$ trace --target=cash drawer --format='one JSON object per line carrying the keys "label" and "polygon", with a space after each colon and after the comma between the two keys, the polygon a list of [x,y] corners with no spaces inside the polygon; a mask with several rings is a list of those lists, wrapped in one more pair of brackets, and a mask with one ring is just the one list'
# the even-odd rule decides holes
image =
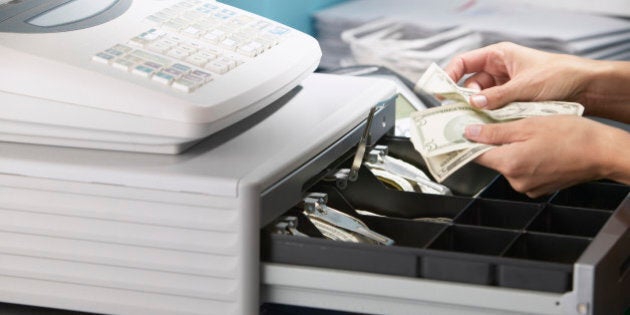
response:
{"label": "cash drawer", "polygon": [[[556,305],[548,309],[561,313],[592,314],[618,314],[628,307],[630,299],[630,277],[628,273],[630,254],[630,187],[607,181],[589,182],[558,191],[548,196],[532,199],[513,190],[505,178],[487,170],[471,165],[455,175],[450,181],[455,194],[448,196],[399,191],[391,188],[379,181],[369,169],[362,167],[357,180],[342,186],[323,179],[308,190],[327,194],[327,205],[361,220],[372,230],[393,239],[395,244],[390,246],[327,240],[303,213],[299,205],[287,210],[285,215],[296,217],[298,230],[310,237],[274,233],[274,222],[262,230],[261,260],[272,265],[314,267],[321,273],[347,271],[351,273],[390,276],[394,279],[412,279],[475,288],[479,286],[512,292],[550,293]],[[388,146],[391,155],[423,168],[422,161],[406,138],[386,136],[378,142]],[[383,216],[359,214],[356,210],[366,210]],[[341,167],[349,167],[351,162],[349,158]]]}

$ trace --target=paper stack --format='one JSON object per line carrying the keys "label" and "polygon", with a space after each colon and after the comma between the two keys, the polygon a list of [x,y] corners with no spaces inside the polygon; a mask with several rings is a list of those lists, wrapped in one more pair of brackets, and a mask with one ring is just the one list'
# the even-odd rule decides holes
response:
{"label": "paper stack", "polygon": [[355,64],[378,64],[387,66],[415,82],[433,61],[442,66],[453,56],[459,52],[502,41],[509,41],[530,47],[555,52],[567,53],[595,59],[630,60],[630,21],[618,18],[539,7],[531,5],[493,0],[479,0],[475,1],[455,0],[438,2],[425,0],[393,0],[386,3],[378,0],[356,0],[315,13],[315,23],[323,53],[321,68],[330,68]]}

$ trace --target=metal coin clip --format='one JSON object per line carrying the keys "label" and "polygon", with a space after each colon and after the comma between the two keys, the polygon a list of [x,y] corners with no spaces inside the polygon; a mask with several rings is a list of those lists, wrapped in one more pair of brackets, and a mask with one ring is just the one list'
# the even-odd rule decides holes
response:
{"label": "metal coin clip", "polygon": [[305,237],[309,236],[301,232],[297,229],[298,223],[298,218],[294,216],[285,216],[280,218],[278,222],[274,225],[273,233],[277,234],[288,235],[298,236]]}
{"label": "metal coin clip", "polygon": [[336,227],[347,231],[355,233],[365,238],[369,241],[374,243],[386,245],[393,245],[394,241],[387,237],[371,230],[362,221],[336,209],[327,206],[327,195],[323,193],[312,193],[303,199],[303,206],[304,214],[308,216],[311,219],[319,220]]}
{"label": "metal coin clip", "polygon": [[348,181],[356,181],[358,177],[358,173],[364,159],[368,141],[370,136],[370,132],[373,119],[377,109],[379,107],[378,105],[371,108],[366,121],[366,125],[361,138],[357,146],[357,150],[354,155],[353,162],[350,169],[341,169],[337,171],[334,175],[334,179],[338,188],[345,189]]}
{"label": "metal coin clip", "polygon": [[404,161],[390,156],[388,154],[388,147],[383,145],[377,145],[369,152],[364,164],[372,170],[376,169],[384,171],[398,177],[401,177],[417,185],[420,190],[425,193],[430,193],[444,195],[452,195],[452,193],[448,187],[434,182],[421,170],[415,166]]}
{"label": "metal coin clip", "polygon": [[371,108],[367,118],[365,129],[357,147],[357,151],[356,151],[350,171],[348,178],[351,181],[355,181],[358,177],[358,172],[362,163],[364,158],[367,145],[369,139],[371,126],[373,121],[376,110],[376,106]]}

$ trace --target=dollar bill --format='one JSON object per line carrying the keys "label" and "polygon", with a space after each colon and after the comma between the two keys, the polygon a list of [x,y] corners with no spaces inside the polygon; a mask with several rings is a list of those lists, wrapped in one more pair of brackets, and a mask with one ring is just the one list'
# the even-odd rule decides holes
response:
{"label": "dollar bill", "polygon": [[572,102],[550,101],[546,101],[544,102],[513,102],[501,108],[493,110],[483,110],[484,114],[493,119],[499,121],[513,120],[518,119],[537,116],[558,115],[575,115],[580,116],[583,114],[584,108],[581,104]]}
{"label": "dollar bill", "polygon": [[493,148],[491,145],[477,144],[469,148],[440,155],[428,158],[423,156],[423,158],[430,172],[434,177],[437,182],[442,182],[459,169],[480,155]]}
{"label": "dollar bill", "polygon": [[416,85],[417,88],[438,96],[445,101],[443,106],[428,109],[414,113],[410,117],[412,121],[410,129],[411,140],[415,148],[422,156],[430,172],[438,182],[442,182],[459,169],[494,146],[472,142],[463,137],[465,126],[473,124],[488,124],[537,116],[555,115],[560,114],[581,116],[585,108],[579,103],[555,101],[533,102],[514,102],[496,110],[482,110],[472,107],[469,102],[469,97],[477,91],[460,87],[438,66],[434,64],[427,69]]}
{"label": "dollar bill", "polygon": [[422,90],[435,95],[445,100],[461,101],[467,103],[469,102],[469,97],[478,92],[477,90],[461,87],[456,84],[448,75],[445,71],[440,68],[437,64],[432,63],[427,69],[415,85],[415,89]]}
{"label": "dollar bill", "polygon": [[470,141],[463,136],[465,127],[471,124],[485,124],[497,122],[466,103],[460,102],[451,104],[420,111],[412,114],[411,118],[413,122],[410,132],[412,141],[416,150],[420,152],[424,157],[431,157],[455,151],[466,149],[477,144]]}
{"label": "dollar bill", "polygon": [[[581,104],[573,102],[551,101],[542,101],[540,102],[513,102],[508,104],[501,108],[492,110],[483,110],[488,116],[496,120],[511,120],[536,116],[543,116],[555,114],[582,115],[584,108]],[[420,89],[437,96],[444,100],[455,102],[463,102],[469,104],[469,97],[479,92],[477,90],[462,87],[458,85],[449,77],[447,73],[436,64],[432,63],[415,85],[415,89]]]}

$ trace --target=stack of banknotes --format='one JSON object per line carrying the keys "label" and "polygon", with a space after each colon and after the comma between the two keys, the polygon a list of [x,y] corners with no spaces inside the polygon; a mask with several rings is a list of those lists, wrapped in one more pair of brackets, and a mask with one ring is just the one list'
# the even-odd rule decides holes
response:
{"label": "stack of banknotes", "polygon": [[416,84],[416,89],[421,89],[436,96],[442,100],[442,106],[428,109],[412,113],[411,140],[415,148],[423,157],[431,174],[439,182],[443,181],[459,169],[486,151],[490,150],[493,146],[469,141],[463,135],[466,126],[472,124],[488,124],[513,120],[536,116],[559,115],[582,115],[584,108],[581,104],[572,102],[551,101],[537,102],[514,102],[496,110],[483,110],[472,107],[469,102],[469,97],[478,91],[458,86],[438,65],[432,64]]}

